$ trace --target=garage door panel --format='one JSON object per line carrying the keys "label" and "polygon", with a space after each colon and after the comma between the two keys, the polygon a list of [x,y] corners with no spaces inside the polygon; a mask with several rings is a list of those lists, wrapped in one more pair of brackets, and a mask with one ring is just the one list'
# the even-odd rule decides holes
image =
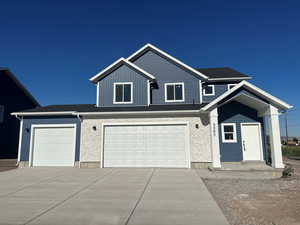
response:
{"label": "garage door panel", "polygon": [[186,125],[139,125],[123,126],[106,126],[104,132],[104,166],[107,167],[188,167],[186,135]]}
{"label": "garage door panel", "polygon": [[75,138],[74,140],[75,132],[75,127],[37,127],[33,129],[34,134],[33,139],[33,166],[73,166],[74,162]]}

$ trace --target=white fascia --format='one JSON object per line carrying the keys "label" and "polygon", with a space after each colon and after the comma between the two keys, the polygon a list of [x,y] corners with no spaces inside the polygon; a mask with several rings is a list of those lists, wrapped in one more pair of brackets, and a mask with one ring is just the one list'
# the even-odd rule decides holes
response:
{"label": "white fascia", "polygon": [[155,51],[160,53],[162,55],[174,62],[180,65],[188,70],[189,70],[202,78],[207,79],[208,79],[208,77],[202,73],[189,66],[181,61],[175,58],[163,51],[152,45],[148,43],[144,46],[128,57],[127,60],[129,61],[137,55],[142,52],[146,49],[149,48]]}
{"label": "white fascia", "polygon": [[73,115],[84,116],[109,115],[126,115],[143,114],[182,114],[189,113],[187,114],[194,113],[200,113],[200,111],[198,110],[175,110],[173,111],[133,111],[115,112],[77,112],[73,113]]}
{"label": "white fascia", "polygon": [[112,69],[122,63],[123,64],[125,64],[144,74],[147,77],[152,80],[155,80],[155,77],[141,68],[132,63],[126,59],[122,57],[110,65],[91,78],[90,79],[91,82],[97,82],[98,79],[104,74],[108,71]]}
{"label": "white fascia", "polygon": [[286,110],[291,108],[294,107],[285,102],[275,97],[259,88],[252,84],[246,81],[243,81],[241,82],[231,89],[227,91],[211,102],[207,105],[201,109],[201,111],[205,111],[209,109],[219,102],[220,101],[225,98],[232,93],[238,89],[243,86],[247,89],[252,91],[256,94],[278,105],[282,108]]}
{"label": "white fascia", "polygon": [[72,115],[76,112],[74,111],[66,111],[62,112],[19,112],[11,113],[11,115],[16,116],[40,116],[57,115]]}

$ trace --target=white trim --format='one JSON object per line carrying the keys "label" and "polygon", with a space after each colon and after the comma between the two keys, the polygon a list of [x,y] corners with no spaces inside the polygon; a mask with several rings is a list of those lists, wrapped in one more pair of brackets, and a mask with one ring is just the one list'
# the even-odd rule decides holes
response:
{"label": "white trim", "polygon": [[231,80],[248,80],[253,78],[251,77],[233,77],[231,78],[210,78],[207,80],[212,81],[216,81]]}
{"label": "white trim", "polygon": [[24,116],[29,115],[27,116],[34,115],[44,116],[51,115],[72,115],[77,112],[75,111],[65,111],[63,112],[60,111],[56,112],[21,112],[11,113],[11,115],[18,116]]}
{"label": "white trim", "polygon": [[199,101],[201,105],[203,102],[203,97],[202,94],[203,96],[202,89],[202,82],[203,81],[199,80]]}
{"label": "white trim", "polygon": [[127,60],[129,60],[129,61],[137,55],[142,52],[147,48],[149,48],[159,53],[172,61],[189,70],[199,76],[203,78],[208,79],[208,77],[202,73],[198,71],[187,65],[179,60],[175,58],[163,51],[152,45],[148,43],[144,46],[128,57]]}
{"label": "white trim", "polygon": [[152,80],[156,79],[155,78],[155,77],[141,68],[132,63],[126,59],[122,57],[110,65],[91,78],[90,79],[91,82],[96,82],[101,76],[107,72],[120,64],[125,64],[133,68],[142,73],[147,77]]}
{"label": "white trim", "polygon": [[244,140],[243,135],[242,126],[245,125],[258,125],[259,133],[259,138],[260,154],[260,160],[263,161],[264,161],[263,154],[263,147],[262,140],[261,123],[259,122],[248,122],[244,123],[240,123],[241,135],[241,142],[242,140],[241,144],[243,155],[243,161],[247,161],[249,160],[245,159],[243,143]]}
{"label": "white trim", "polygon": [[32,162],[33,164],[33,153],[34,143],[33,145],[34,137],[34,129],[37,128],[59,128],[70,127],[75,129],[74,136],[74,145],[73,156],[74,160],[73,162],[73,166],[75,166],[75,162],[76,146],[77,145],[76,140],[77,128],[77,124],[73,123],[75,124],[33,124],[31,125],[30,134],[30,141],[29,158],[29,167],[33,167]]}
{"label": "white trim", "polygon": [[143,114],[178,114],[193,113],[200,114],[199,110],[171,110],[169,111],[127,111],[121,112],[123,111],[115,112],[82,112],[72,114],[74,115],[91,115],[89,116],[96,115],[121,115],[119,114],[126,115]]}
{"label": "white trim", "polygon": [[[144,125],[184,125],[186,126],[185,131],[185,135],[186,147],[185,151],[187,155],[186,154],[187,159],[187,163],[186,168],[191,168],[191,159],[190,140],[190,125],[188,121],[177,121],[161,122],[157,121],[159,122],[131,122],[111,123],[102,123],[101,126],[102,135],[101,150],[101,154],[100,152],[101,157],[100,164],[100,168],[104,168],[104,150],[105,126],[117,126]],[[172,168],[173,167],[167,166],[168,168]],[[151,167],[155,167],[153,166],[148,166]],[[159,166],[162,167],[164,166]]]}
{"label": "white trim", "polygon": [[[221,123],[222,140],[223,143],[237,143],[237,136],[236,123]],[[226,140],[225,137],[224,126],[233,126],[233,140]]]}
{"label": "white trim", "polygon": [[18,151],[18,161],[16,162],[20,162],[21,156],[22,141],[23,129],[23,118],[21,118],[20,123],[19,136]]}
{"label": "white trim", "polygon": [[[184,102],[185,100],[185,95],[184,82],[176,82],[174,83],[166,83],[164,84],[165,92],[165,102]],[[175,93],[175,85],[182,85],[182,99],[180,100],[175,100],[177,99],[171,100],[167,100],[167,86],[169,85],[174,85],[174,98],[176,98]]]}
{"label": "white trim", "polygon": [[100,105],[99,99],[99,95],[100,91],[99,93],[100,89],[99,91],[100,86],[99,82],[97,82],[96,89],[96,106],[99,107]]}
{"label": "white trim", "polygon": [[215,94],[215,85],[205,85],[208,87],[212,87],[212,93],[206,93],[206,89],[204,87],[203,90],[203,95],[206,96],[214,96]]}
{"label": "white trim", "polygon": [[238,84],[228,84],[227,86],[227,90],[228,90],[232,89],[229,87],[234,86],[232,88],[236,86]]}
{"label": "white trim", "polygon": [[150,82],[151,81],[147,80],[147,101],[148,107],[150,105],[151,101],[151,95]]}
{"label": "white trim", "polygon": [[257,87],[253,85],[246,81],[242,81],[233,88],[227,91],[218,97],[207,105],[201,109],[201,111],[205,111],[209,109],[219,102],[220,101],[225,98],[232,93],[241,87],[244,86],[262,97],[274,102],[284,109],[288,109],[292,108],[292,106],[269,94]]}
{"label": "white trim", "polygon": [[[113,85],[113,104],[132,104],[133,102],[133,82],[114,82]],[[117,102],[116,99],[116,85],[126,85],[126,84],[130,84],[131,88],[131,98],[130,102]],[[123,99],[124,97],[124,86],[123,87]]]}

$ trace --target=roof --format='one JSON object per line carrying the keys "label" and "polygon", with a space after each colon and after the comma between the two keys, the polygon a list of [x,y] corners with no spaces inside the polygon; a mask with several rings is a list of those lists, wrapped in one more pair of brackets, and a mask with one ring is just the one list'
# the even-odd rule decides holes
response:
{"label": "roof", "polygon": [[225,92],[221,95],[202,108],[201,107],[201,111],[209,111],[214,108],[217,107],[218,103],[224,99],[228,96],[236,91],[242,87],[243,87],[251,92],[256,94],[256,95],[261,97],[261,98],[266,100],[273,104],[275,106],[279,108],[277,109],[286,110],[291,108],[294,107],[285,102],[275,97],[259,88],[252,84],[246,81],[242,81],[234,87],[229,90]]}
{"label": "roof", "polygon": [[125,64],[126,65],[132,69],[136,71],[144,76],[148,79],[153,80],[155,79],[155,77],[141,68],[132,63],[124,58],[120,58],[109,66],[104,69],[100,72],[91,78],[90,79],[91,82],[95,83],[113,71],[120,66]]}
{"label": "roof", "polygon": [[216,80],[232,78],[233,79],[251,79],[251,77],[247,75],[240,73],[240,72],[228,67],[221,67],[217,68],[197,68],[196,70],[204,74],[208,77],[209,77],[209,80]]}
{"label": "roof", "polygon": [[174,111],[189,111],[194,110],[198,111],[207,104],[205,103],[201,104],[192,104],[170,105],[157,105],[143,106],[139,106],[131,107],[133,106],[125,107],[97,107],[93,104],[85,104],[63,105],[50,105],[43,107],[39,107],[32,109],[26,110],[19,112],[13,113],[13,115],[35,115],[39,114],[56,115],[75,115],[83,113],[109,113],[140,112],[156,112],[169,111],[167,112]]}
{"label": "roof", "polygon": [[0,71],[4,71],[6,75],[10,77],[10,78],[23,93],[35,104],[38,106],[40,106],[40,104],[38,102],[31,94],[17,79],[14,75],[9,69],[10,68],[0,67]]}

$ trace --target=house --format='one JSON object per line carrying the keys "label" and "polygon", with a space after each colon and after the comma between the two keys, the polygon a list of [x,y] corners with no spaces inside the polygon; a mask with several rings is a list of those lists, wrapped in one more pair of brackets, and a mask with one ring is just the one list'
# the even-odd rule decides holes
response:
{"label": "house", "polygon": [[[127,58],[121,58],[89,79],[96,87],[96,102],[93,106],[88,104],[72,105],[52,105],[19,112],[12,114],[21,118],[21,131],[22,136],[19,147],[19,166],[58,166],[103,167],[165,167],[192,168],[210,165],[215,168],[220,168],[223,163],[256,161],[265,162],[268,158],[272,158],[272,167],[277,168],[283,168],[278,117],[280,113],[289,109],[290,105],[255,86],[249,82],[251,77],[229,68],[195,69],[152,45],[147,44]],[[270,130],[271,152],[267,153],[265,140],[267,126]]]}
{"label": "house", "polygon": [[14,116],[10,115],[10,113],[23,110],[30,109],[41,105],[37,102],[34,98],[26,89],[16,78],[13,74],[8,68],[4,68],[0,67],[0,137],[0,159],[16,159],[18,155],[19,129],[20,124],[18,119]]}

